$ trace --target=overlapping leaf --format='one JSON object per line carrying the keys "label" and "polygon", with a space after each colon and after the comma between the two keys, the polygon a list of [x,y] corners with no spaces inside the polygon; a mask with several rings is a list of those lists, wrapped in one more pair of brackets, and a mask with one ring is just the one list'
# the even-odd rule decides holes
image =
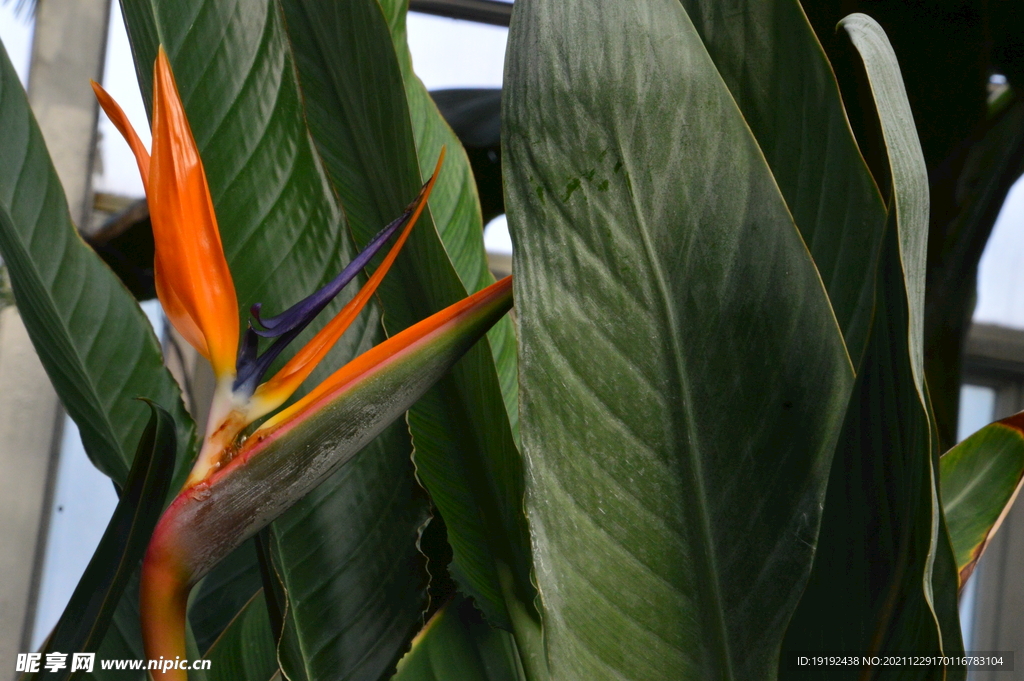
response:
{"label": "overlapping leaf", "polygon": [[[445,121],[423,83],[415,74],[407,39],[406,21],[408,0],[381,0],[380,5],[387,19],[402,75],[419,158],[421,176],[428,177],[432,171],[432,161],[442,144],[453,150],[454,167],[439,183],[431,197],[431,211],[447,253],[467,290],[473,292],[494,281],[487,269],[480,232],[480,205],[473,173],[465,153],[452,130]],[[514,437],[518,438],[518,400],[515,340],[511,320],[502,320],[489,332],[488,337]]]}
{"label": "overlapping leaf", "polygon": [[684,0],[683,4],[759,144],[822,277],[852,358],[858,367],[867,343],[873,309],[877,263],[886,222],[886,208],[854,140],[830,64],[797,0],[744,0],[728,3],[712,0]]}
{"label": "overlapping leaf", "polygon": [[241,609],[204,657],[210,661],[210,669],[207,673],[207,681],[269,681],[279,672],[275,643],[269,621],[262,591],[260,591]]}
{"label": "overlapping leaf", "polygon": [[966,583],[978,561],[1018,494],[1024,474],[1024,417],[1018,414],[984,427],[944,454],[940,461],[940,478],[944,513],[955,555],[960,585]]}
{"label": "overlapping leaf", "polygon": [[168,411],[177,425],[178,459],[176,479],[181,482],[191,460],[195,428],[183,405],[178,387],[163,365],[160,347],[141,309],[117,278],[82,240],[71,223],[67,202],[20,83],[5,51],[0,47],[0,118],[4,126],[0,141],[0,252],[9,272],[21,316],[62,403],[78,425],[86,451],[93,463],[119,485],[124,485],[135,448],[146,425],[150,410],[135,397],[147,397]]}
{"label": "overlapping leaf", "polygon": [[[414,195],[424,167],[433,167],[442,142],[451,150],[429,204],[430,215],[424,215],[380,291],[386,328],[393,333],[464,297],[469,292],[491,280],[483,253],[479,209],[467,160],[424,90],[408,70],[403,74],[382,7],[372,0],[349,2],[282,2],[305,99],[307,120],[331,180],[340,197],[357,242],[369,240],[379,222]],[[418,475],[445,519],[454,553],[451,572],[495,624],[512,626],[498,576],[503,568],[511,571],[517,599],[530,604],[533,591],[529,579],[529,548],[521,505],[521,469],[493,355],[484,344],[474,349],[408,413]],[[508,328],[489,338],[496,354],[510,361]],[[507,396],[512,375],[507,364],[502,370]],[[395,33],[395,40],[404,46],[404,33]]]}
{"label": "overlapping leaf", "polygon": [[[926,169],[894,54],[879,26],[863,15],[852,15],[842,22],[863,57],[879,112],[893,178],[893,201],[879,281],[874,328],[832,469],[818,552],[810,583],[787,633],[786,648],[790,655],[800,651],[941,652],[954,655],[962,651],[955,595],[954,561],[939,506],[937,449],[923,372],[923,319],[925,262],[928,221],[928,189]],[[855,678],[862,672],[854,667],[831,675],[804,671],[799,678]],[[933,678],[934,668],[903,669],[899,678]],[[963,669],[950,668],[950,679],[963,674]]]}
{"label": "overlapping leaf", "polygon": [[821,280],[760,151],[683,7],[672,0],[589,3],[568,0],[518,0],[511,27],[502,126],[507,202],[515,249],[516,302],[519,312],[522,439],[527,465],[527,496],[548,654],[553,678],[770,678],[775,672],[782,635],[809,571],[829,464],[853,382],[853,370]]}

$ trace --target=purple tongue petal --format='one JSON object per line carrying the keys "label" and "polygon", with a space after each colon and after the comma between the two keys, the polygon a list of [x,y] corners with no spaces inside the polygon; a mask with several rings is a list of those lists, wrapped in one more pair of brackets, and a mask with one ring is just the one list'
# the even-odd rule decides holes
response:
{"label": "purple tongue petal", "polygon": [[326,307],[329,302],[361,271],[388,240],[402,226],[412,213],[413,206],[409,206],[403,214],[389,224],[374,237],[359,255],[348,264],[339,275],[322,288],[282,313],[268,318],[260,318],[261,304],[257,303],[250,310],[256,321],[263,329],[253,328],[254,333],[262,337],[269,338],[277,337],[297,328],[301,330]]}
{"label": "purple tongue petal", "polygon": [[[257,324],[264,328],[256,328],[250,322],[239,351],[236,366],[236,377],[233,387],[236,392],[253,393],[272,363],[288,345],[370,261],[383,246],[407,221],[422,198],[427,185],[425,185],[417,197],[400,216],[384,227],[350,263],[329,283],[311,295],[280,314],[267,318],[260,318],[262,303],[255,304],[249,309]],[[264,353],[258,356],[258,337],[277,338]]]}
{"label": "purple tongue petal", "polygon": [[[252,395],[268,370],[273,362],[305,327],[308,322],[282,333],[258,358],[254,355],[252,359],[245,367],[239,366],[233,388],[236,393],[241,392],[246,395]],[[250,325],[249,332],[254,331]],[[253,339],[257,337],[252,334]]]}

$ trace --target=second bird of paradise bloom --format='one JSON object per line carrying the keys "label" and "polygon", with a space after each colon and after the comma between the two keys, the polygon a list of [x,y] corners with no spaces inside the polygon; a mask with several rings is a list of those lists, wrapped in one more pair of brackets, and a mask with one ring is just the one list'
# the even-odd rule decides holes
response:
{"label": "second bird of paradise bloom", "polygon": [[[140,596],[143,637],[148,658],[185,659],[185,624],[187,597],[193,585],[234,547],[266,525],[358,451],[425,392],[511,305],[511,278],[507,278],[401,332],[342,367],[304,397],[264,422],[244,441],[239,437],[249,426],[282,406],[315,368],[368,302],[397,256],[425,206],[444,160],[443,148],[434,173],[405,211],[386,226],[336,278],[314,294],[274,317],[262,317],[259,304],[252,307],[253,320],[242,336],[235,286],[226,261],[203,166],[165,52],[161,46],[154,68],[152,154],[147,151],[119,106],[96,83],[92,84],[102,107],[133,150],[146,191],[156,248],[154,268],[158,298],[175,329],[214,367],[216,386],[203,443],[185,486],[161,517],[144,558]],[[262,380],[274,360],[397,233],[389,252],[356,295],[267,381]],[[171,669],[160,678],[187,679],[186,671]],[[274,339],[263,353],[258,352],[260,337]]]}

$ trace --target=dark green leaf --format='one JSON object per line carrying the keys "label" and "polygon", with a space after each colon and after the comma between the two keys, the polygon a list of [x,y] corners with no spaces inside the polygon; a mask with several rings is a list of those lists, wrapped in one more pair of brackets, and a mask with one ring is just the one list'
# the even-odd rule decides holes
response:
{"label": "dark green leaf", "polygon": [[210,668],[206,673],[208,681],[268,681],[279,672],[275,645],[267,613],[263,592],[259,590],[230,623],[226,629],[204,656],[210,663]]}
{"label": "dark green leaf", "polygon": [[854,140],[830,64],[797,0],[742,0],[728,3],[717,0],[683,0],[684,5],[759,144],[824,281],[839,324],[843,330],[849,352],[858,367],[867,343],[873,310],[877,262],[886,222],[886,208]]}
{"label": "dark green leaf", "polygon": [[261,578],[255,550],[252,542],[245,542],[214,568],[197,586],[189,607],[189,618],[199,651],[204,655],[228,625],[261,588]]}
{"label": "dark green leaf", "polygon": [[162,363],[160,347],[145,316],[128,291],[78,235],[70,219],[66,200],[20,83],[4,50],[0,47],[0,118],[4,125],[0,141],[0,253],[9,271],[20,314],[61,401],[79,428],[85,449],[93,463],[122,487],[125,483],[134,451],[148,420],[148,410],[136,397],[145,397],[168,411],[177,427],[178,459],[174,488],[181,484],[193,457],[194,425],[183,405],[178,387]]}
{"label": "dark green leaf", "polygon": [[[425,495],[414,480],[408,448],[408,434],[403,423],[397,423],[273,524],[274,567],[287,598],[283,639],[280,646],[281,663],[289,679],[378,679],[388,677],[421,622],[427,576],[416,544],[420,529],[428,520]],[[380,480],[399,480],[401,484],[380,485]],[[398,455],[403,444],[407,449],[404,457]]]}
{"label": "dark green leaf", "polygon": [[[115,611],[113,620],[96,654],[96,660],[140,660],[145,659],[141,637],[138,600],[139,582],[139,572],[137,569],[132,575],[128,585]],[[149,681],[145,671],[103,670],[98,661],[94,666],[94,671],[81,677],[90,681]]]}
{"label": "dark green leaf", "polygon": [[519,660],[514,638],[506,632],[489,626],[468,600],[459,598],[436,613],[414,640],[411,649],[401,661],[392,681],[520,681],[525,679]]}
{"label": "dark green leaf", "polygon": [[[42,652],[95,652],[101,644],[130,578],[140,562],[161,512],[174,469],[176,449],[175,425],[169,414],[159,406],[149,402],[151,417],[138,445],[123,493],[100,542],[56,626]],[[47,679],[66,679],[81,676],[82,672],[72,674],[68,664],[63,670],[54,672],[42,671],[32,678]]]}
{"label": "dark green leaf", "polygon": [[[809,651],[848,652],[860,654],[934,652],[940,650],[935,615],[924,588],[933,542],[937,541],[932,502],[930,430],[927,413],[917,394],[906,345],[908,322],[906,297],[895,234],[890,233],[879,283],[879,300],[872,335],[832,466],[820,536],[811,579],[787,633],[784,650],[790,655]],[[818,679],[859,679],[861,668],[796,673],[782,665],[781,678]],[[932,668],[907,669],[892,678],[931,678]]]}
{"label": "dark green leaf", "polygon": [[[431,173],[443,143],[449,154],[429,203],[430,215],[424,214],[380,291],[386,327],[391,334],[462,298],[491,280],[483,253],[479,209],[466,156],[419,81],[403,66],[404,8],[389,2],[384,11],[392,18],[397,57],[381,6],[371,0],[352,2],[283,2],[311,131],[332,182],[338,192],[357,242],[365,242],[415,195],[423,177]],[[418,478],[429,490],[446,523],[454,554],[452,572],[456,580],[496,624],[511,627],[499,577],[502,564],[512,571],[516,597],[530,604],[533,591],[529,579],[529,543],[521,507],[521,467],[505,405],[515,405],[514,347],[507,321],[500,322],[488,337],[490,345],[473,348],[451,373],[410,410],[409,423],[413,438]]]}
{"label": "dark green leaf", "polygon": [[760,150],[682,6],[673,0],[590,3],[579,0],[517,0],[509,39],[502,124],[508,214],[515,248],[516,301],[520,335],[522,427],[529,511],[551,677],[653,679],[772,678],[782,637],[810,569],[828,468],[855,377],[821,280]]}
{"label": "dark green leaf", "polygon": [[[923,567],[924,597],[935,617],[940,639],[940,650],[957,656],[963,649],[955,592],[949,588],[935,588],[955,583],[955,562],[942,511],[939,484],[938,440],[925,383],[924,358],[924,317],[929,217],[929,189],[927,168],[895,54],[882,28],[871,18],[861,14],[853,14],[840,21],[840,27],[846,30],[864,62],[882,129],[892,180],[892,204],[889,217],[895,216],[904,294],[906,300],[907,346],[914,385],[929,426],[929,451],[919,455],[926,465],[930,519],[930,541]],[[966,674],[962,667],[948,673],[961,677]],[[886,295],[893,296],[894,286]]]}
{"label": "dark green leaf", "polygon": [[1019,491],[1024,474],[1024,417],[1019,414],[986,426],[969,437],[942,456],[940,460],[940,478],[944,513],[953,547],[961,586],[969,578],[978,560],[1009,510]]}

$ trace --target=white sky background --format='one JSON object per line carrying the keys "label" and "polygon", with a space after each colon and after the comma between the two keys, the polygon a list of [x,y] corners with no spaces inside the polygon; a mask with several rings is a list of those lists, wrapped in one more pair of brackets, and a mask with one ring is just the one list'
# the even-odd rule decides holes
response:
{"label": "white sky background", "polygon": [[16,2],[10,0],[5,3],[0,3],[0,38],[23,84],[27,83],[28,68],[30,57],[32,30],[31,12],[23,10],[18,16],[15,11]]}

